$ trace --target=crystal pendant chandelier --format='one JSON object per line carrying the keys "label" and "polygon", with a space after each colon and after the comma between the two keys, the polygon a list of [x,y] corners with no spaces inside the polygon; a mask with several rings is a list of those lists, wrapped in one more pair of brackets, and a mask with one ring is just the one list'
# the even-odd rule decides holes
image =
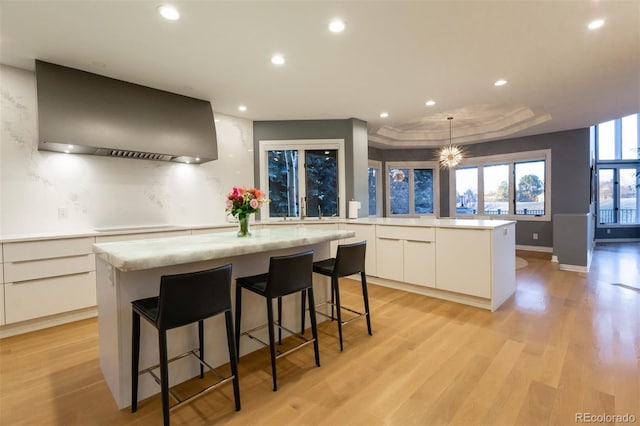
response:
{"label": "crystal pendant chandelier", "polygon": [[449,141],[449,145],[442,147],[439,153],[439,160],[441,167],[446,168],[450,168],[454,167],[459,164],[462,158],[462,152],[460,148],[456,146],[452,145],[451,128],[451,122],[453,119],[453,117],[448,117],[450,134]]}

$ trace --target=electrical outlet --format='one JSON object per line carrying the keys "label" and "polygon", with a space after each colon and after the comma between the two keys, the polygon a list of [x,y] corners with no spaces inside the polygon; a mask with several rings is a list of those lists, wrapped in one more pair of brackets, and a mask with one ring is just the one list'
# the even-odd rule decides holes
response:
{"label": "electrical outlet", "polygon": [[532,236],[533,240],[538,240],[538,233],[533,233]]}
{"label": "electrical outlet", "polygon": [[58,208],[58,219],[60,219],[64,220],[68,218],[68,209],[66,208]]}

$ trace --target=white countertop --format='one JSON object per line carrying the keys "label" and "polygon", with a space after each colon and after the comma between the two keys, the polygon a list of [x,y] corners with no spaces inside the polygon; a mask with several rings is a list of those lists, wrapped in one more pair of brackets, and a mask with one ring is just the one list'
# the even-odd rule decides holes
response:
{"label": "white countertop", "polygon": [[325,230],[296,226],[274,227],[252,230],[252,236],[243,238],[237,237],[237,231],[224,232],[208,234],[139,240],[94,244],[94,251],[98,256],[117,268],[124,271],[133,271],[222,258],[306,245],[354,237],[356,232],[340,230]]}
{"label": "white countertop", "polygon": [[[339,223],[373,225],[408,226],[446,228],[489,229],[493,229],[515,223],[515,221],[494,219],[488,220],[458,219],[428,217],[422,218],[368,218],[350,219],[329,217],[321,219],[313,218],[286,220],[264,221],[250,222],[256,225],[265,225],[292,226],[306,224],[334,224]],[[238,227],[236,222],[224,222],[215,224],[195,225],[161,225],[114,227],[95,230],[24,234],[8,234],[0,235],[0,243],[5,243],[40,240],[117,235],[186,230],[185,231],[204,229],[227,228],[234,229]]]}

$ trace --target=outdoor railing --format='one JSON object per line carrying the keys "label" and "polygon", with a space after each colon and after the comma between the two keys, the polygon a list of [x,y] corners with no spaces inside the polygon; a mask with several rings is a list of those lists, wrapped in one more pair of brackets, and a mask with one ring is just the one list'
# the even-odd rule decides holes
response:
{"label": "outdoor railing", "polygon": [[610,223],[633,224],[638,223],[636,213],[636,209],[619,209],[619,219],[620,220],[616,221],[616,211],[612,209],[599,209],[599,223],[603,224],[606,223]]}

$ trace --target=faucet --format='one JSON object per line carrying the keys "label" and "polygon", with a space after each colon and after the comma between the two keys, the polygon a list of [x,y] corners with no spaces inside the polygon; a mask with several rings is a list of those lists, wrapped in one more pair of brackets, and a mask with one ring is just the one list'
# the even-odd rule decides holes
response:
{"label": "faucet", "polygon": [[322,218],[322,211],[320,206],[319,204],[317,208],[318,210],[318,215],[320,221]]}

